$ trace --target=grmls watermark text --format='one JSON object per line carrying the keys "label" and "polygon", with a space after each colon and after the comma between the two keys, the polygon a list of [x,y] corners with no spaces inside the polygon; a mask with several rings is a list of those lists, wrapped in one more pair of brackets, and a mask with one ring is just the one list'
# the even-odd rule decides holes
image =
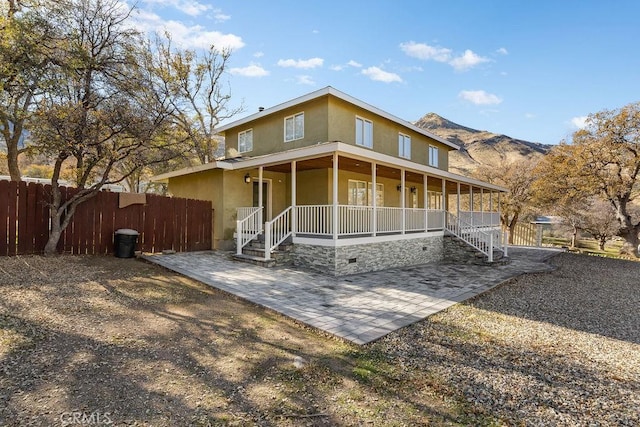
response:
{"label": "grmls watermark text", "polygon": [[113,422],[111,418],[111,413],[96,411],[89,413],[76,411],[78,412],[63,412],[60,416],[60,420],[65,426],[76,425],[111,425]]}

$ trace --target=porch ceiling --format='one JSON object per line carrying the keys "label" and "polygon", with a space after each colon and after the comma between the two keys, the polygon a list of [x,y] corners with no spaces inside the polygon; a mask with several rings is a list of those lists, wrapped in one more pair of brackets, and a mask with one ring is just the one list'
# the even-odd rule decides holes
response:
{"label": "porch ceiling", "polygon": [[[356,173],[371,174],[371,163],[361,160],[340,156],[338,160],[338,169]],[[333,164],[332,156],[326,156],[317,158],[298,161],[296,165],[296,170],[301,171],[332,168]],[[377,176],[392,179],[396,179],[400,182],[400,168],[395,168],[383,165],[376,165]],[[291,162],[281,164],[268,166],[263,169],[269,171],[287,173],[291,173]],[[406,182],[415,183],[422,183],[424,174],[406,171],[405,178]],[[440,178],[430,176],[429,180],[441,182]]]}

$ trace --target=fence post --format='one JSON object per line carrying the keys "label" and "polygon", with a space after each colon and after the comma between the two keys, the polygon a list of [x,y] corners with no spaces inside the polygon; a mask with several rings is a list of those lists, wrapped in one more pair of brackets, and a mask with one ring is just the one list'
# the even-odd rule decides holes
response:
{"label": "fence post", "polygon": [[271,258],[271,222],[266,222],[264,225],[265,238],[264,239],[264,252],[265,260],[270,260]]}
{"label": "fence post", "polygon": [[242,221],[237,219],[236,224],[236,246],[237,246],[236,250],[236,254],[238,255],[242,254],[242,234],[243,236],[242,227]]}

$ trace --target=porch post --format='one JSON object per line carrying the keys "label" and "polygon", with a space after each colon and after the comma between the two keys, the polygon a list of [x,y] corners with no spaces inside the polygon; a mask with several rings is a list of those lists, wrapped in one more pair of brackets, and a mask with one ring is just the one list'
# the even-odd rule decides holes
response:
{"label": "porch post", "polygon": [[482,186],[480,189],[481,190],[480,195],[480,208],[482,225],[484,226],[485,225],[484,212],[483,206],[484,200],[484,194]]}
{"label": "porch post", "polygon": [[264,222],[267,217],[266,209],[262,209],[263,205],[263,166],[259,166],[258,175],[258,181],[259,185],[258,192],[258,206],[261,210],[260,219],[260,225],[262,229]]}
{"label": "porch post", "polygon": [[443,176],[442,181],[442,207],[441,205],[443,218],[442,225],[443,223],[443,229],[446,228],[447,216],[446,214],[447,210],[446,191],[446,180]]}
{"label": "porch post", "polygon": [[296,196],[297,190],[297,161],[293,160],[291,163],[291,204],[292,208],[291,217],[291,225],[292,237],[296,237],[297,227],[297,200]]}
{"label": "porch post", "polygon": [[332,204],[333,202],[332,211],[333,238],[335,242],[338,238],[338,180],[338,153],[334,151],[333,156],[333,171],[332,194]]}
{"label": "porch post", "polygon": [[376,164],[373,160],[371,164],[372,184],[372,209],[371,224],[372,236],[376,237],[377,233],[377,175]]}
{"label": "porch post", "polygon": [[401,220],[402,230],[402,234],[405,234],[405,230],[406,226],[405,222],[406,218],[405,194],[405,170],[401,168],[401,200],[402,216]]}
{"label": "porch post", "polygon": [[424,216],[425,232],[428,232],[428,186],[427,188],[428,180],[428,176],[425,174],[423,174],[423,200]]}
{"label": "porch post", "polygon": [[473,189],[473,185],[471,185],[469,186],[470,192],[470,222],[473,227],[474,223],[474,214],[473,216],[474,208],[474,204]]}
{"label": "porch post", "polygon": [[460,207],[461,199],[461,186],[460,182],[457,182],[457,215],[459,219],[461,216],[461,205]]}

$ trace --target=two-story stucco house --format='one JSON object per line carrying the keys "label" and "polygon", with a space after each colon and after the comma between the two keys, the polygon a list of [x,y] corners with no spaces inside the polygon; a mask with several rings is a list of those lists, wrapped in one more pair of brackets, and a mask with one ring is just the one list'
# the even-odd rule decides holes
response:
{"label": "two-story stucco house", "polygon": [[293,242],[291,253],[294,265],[338,275],[432,262],[442,259],[445,233],[456,234],[491,258],[494,248],[500,247],[498,195],[504,188],[448,172],[448,151],[458,149],[456,145],[333,88],[327,87],[219,127],[218,132],[225,138],[226,158],[209,163],[156,176],[155,180],[168,182],[169,192],[175,196],[211,200],[214,208],[214,245],[216,249],[235,250],[241,255],[244,246],[258,237],[266,243],[264,258],[268,259],[283,241]]}

